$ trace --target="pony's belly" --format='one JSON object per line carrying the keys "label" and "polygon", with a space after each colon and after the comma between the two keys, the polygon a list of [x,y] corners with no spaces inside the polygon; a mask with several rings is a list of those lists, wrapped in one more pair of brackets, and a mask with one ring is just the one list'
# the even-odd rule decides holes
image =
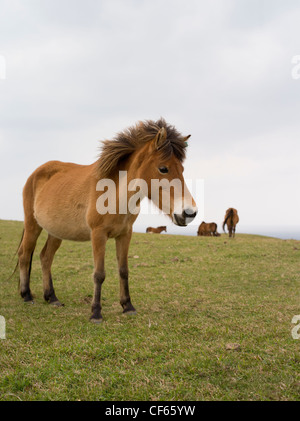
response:
{"label": "pony's belly", "polygon": [[50,234],[55,237],[63,240],[82,241],[87,241],[91,239],[91,231],[85,220],[85,215],[80,213],[75,215],[70,214],[62,212],[50,212],[50,209],[40,209],[37,207],[34,214],[35,218],[40,226],[44,229]]}
{"label": "pony's belly", "polygon": [[37,191],[34,203],[34,216],[40,226],[53,236],[62,239],[77,241],[88,241],[91,237],[91,230],[86,220],[87,206],[87,189],[82,189],[76,190],[77,185],[66,180],[63,184],[60,179],[57,181],[54,176]]}
{"label": "pony's belly", "polygon": [[36,219],[39,225],[44,229],[50,234],[55,237],[63,240],[82,241],[89,241],[91,238],[91,232],[88,226],[81,226],[75,223],[74,224],[69,222],[68,224],[64,223],[58,223],[57,220],[55,224],[53,221],[46,221],[42,219],[44,218],[39,218],[39,216],[36,216]]}

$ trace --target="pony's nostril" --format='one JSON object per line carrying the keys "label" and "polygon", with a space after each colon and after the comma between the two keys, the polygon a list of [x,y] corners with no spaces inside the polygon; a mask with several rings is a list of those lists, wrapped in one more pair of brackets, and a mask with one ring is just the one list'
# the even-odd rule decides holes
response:
{"label": "pony's nostril", "polygon": [[197,213],[198,212],[191,209],[187,209],[183,211],[183,217],[186,218],[190,218],[192,219],[196,217]]}

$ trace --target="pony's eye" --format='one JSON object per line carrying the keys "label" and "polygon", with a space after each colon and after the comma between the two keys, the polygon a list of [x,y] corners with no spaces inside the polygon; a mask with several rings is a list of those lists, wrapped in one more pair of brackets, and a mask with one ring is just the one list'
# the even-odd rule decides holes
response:
{"label": "pony's eye", "polygon": [[167,167],[163,166],[158,168],[159,172],[163,174],[167,174],[169,170],[168,169]]}

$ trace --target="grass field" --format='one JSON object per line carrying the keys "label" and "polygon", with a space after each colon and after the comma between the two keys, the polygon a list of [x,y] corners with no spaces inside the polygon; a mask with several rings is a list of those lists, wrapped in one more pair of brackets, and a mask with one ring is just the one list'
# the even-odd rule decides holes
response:
{"label": "grass field", "polygon": [[108,241],[106,260],[106,278],[103,288],[103,323],[97,326],[89,322],[91,300],[93,292],[91,243],[64,242],[56,255],[53,267],[53,278],[57,296],[66,305],[57,309],[43,301],[39,253],[47,236],[41,234],[33,261],[31,287],[36,300],[34,305],[23,303],[17,289],[17,275],[8,281],[16,262],[13,257],[19,242],[23,226],[21,222],[0,221],[0,313],[6,319],[6,339],[0,340],[0,400],[298,400],[300,395],[299,363],[300,359],[300,341],[292,338],[292,317],[300,313],[299,276],[300,242],[292,240],[287,241],[264,237],[237,234],[235,239],[229,239],[227,235],[216,238],[161,235],[133,234],[129,258],[131,298],[138,312],[136,316],[123,316],[119,300],[119,288],[114,241]]}

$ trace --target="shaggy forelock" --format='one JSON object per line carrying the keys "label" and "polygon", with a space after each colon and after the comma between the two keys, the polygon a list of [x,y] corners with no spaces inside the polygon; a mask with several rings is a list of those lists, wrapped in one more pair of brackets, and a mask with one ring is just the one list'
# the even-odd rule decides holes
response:
{"label": "shaggy forelock", "polygon": [[185,138],[177,130],[174,126],[170,125],[162,118],[157,121],[148,120],[144,122],[140,122],[135,125],[124,130],[116,135],[114,139],[110,140],[106,140],[102,142],[101,153],[98,162],[98,170],[102,177],[108,177],[118,168],[120,163],[126,159],[134,152],[140,148],[146,143],[154,139],[160,129],[165,128],[167,135],[166,140],[158,150],[161,155],[162,159],[169,159],[173,154],[178,158],[180,162],[184,161],[186,153],[185,154],[186,145]]}

